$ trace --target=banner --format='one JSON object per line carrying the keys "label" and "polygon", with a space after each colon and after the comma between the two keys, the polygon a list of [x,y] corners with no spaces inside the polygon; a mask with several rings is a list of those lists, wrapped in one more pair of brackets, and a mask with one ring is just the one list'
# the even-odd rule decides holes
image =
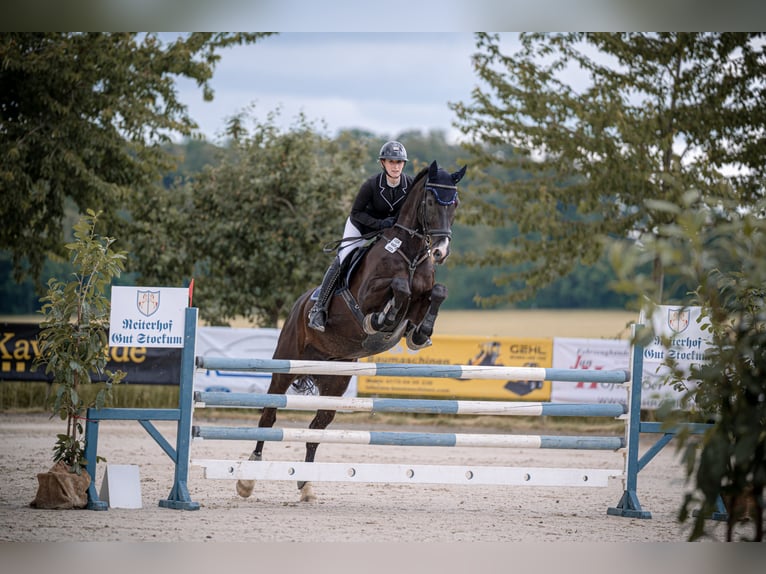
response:
{"label": "banner", "polygon": [[609,370],[631,370],[631,346],[628,340],[577,338],[553,338],[553,367],[559,369],[583,369],[583,379],[579,382],[552,381],[551,402],[578,403],[627,404],[627,391],[622,385],[613,383],[599,383],[588,381],[588,371]]}
{"label": "banner", "polygon": [[[249,358],[270,359],[275,351],[280,331],[279,329],[257,328],[202,327],[197,329],[196,355],[203,357]],[[207,370],[198,369],[195,374],[194,387],[195,391],[239,392],[266,393],[271,380],[271,373]],[[351,397],[356,395],[356,377],[352,377],[348,388],[344,396]],[[287,394],[292,394],[296,392],[291,386]]]}
{"label": "banner", "polygon": [[[487,400],[520,400],[577,403],[627,403],[626,389],[618,384],[589,382],[587,374],[589,370],[631,370],[631,349],[629,340],[569,338],[522,338],[434,335],[431,347],[412,352],[403,340],[389,351],[360,361],[395,363],[515,366],[572,369],[583,369],[583,378],[581,382],[537,381],[471,380],[417,377],[353,377],[344,396],[368,395],[409,396]],[[701,331],[697,322],[700,315],[700,307],[683,308],[661,305],[652,320],[655,337],[643,352],[642,409],[654,410],[665,400],[679,401],[681,393],[665,383],[667,368],[662,365],[667,352],[684,368],[704,360],[709,341],[708,334]],[[108,369],[127,371],[126,383],[138,384],[179,384],[181,348],[128,347],[110,347]],[[279,335],[279,329],[247,329],[220,327],[201,327],[197,329],[196,355],[242,358],[272,358]],[[0,323],[0,381],[48,381],[43,369],[33,370],[33,361],[40,354],[37,340],[39,325],[30,323]],[[271,379],[271,374],[196,370],[194,390],[209,391],[266,393]],[[672,343],[669,352],[662,346],[662,336],[668,336]]]}
{"label": "banner", "polygon": [[[674,359],[679,367],[688,374],[692,365],[704,362],[706,352],[710,344],[710,334],[701,330],[699,323],[701,307],[684,307],[664,305],[657,307],[649,323],[642,312],[639,322],[652,326],[654,336],[651,342],[645,346],[643,356],[642,405],[655,410],[663,401],[675,401],[676,408],[680,408],[680,398],[685,393],[666,383],[670,371],[663,363],[667,357]],[[684,384],[689,390],[694,388],[697,381],[688,381]],[[669,338],[670,346],[666,349],[662,341],[662,337]]]}
{"label": "banner", "polygon": [[[113,371],[120,370],[128,373],[124,383],[145,384],[179,384],[180,374],[181,349],[169,348],[120,347],[109,347],[109,358],[106,368]],[[45,374],[45,366],[34,370],[33,364],[39,353],[39,344],[37,339],[40,331],[39,325],[35,323],[1,323],[0,328],[0,381],[27,381],[50,382],[52,378]],[[106,380],[105,376],[101,377],[94,375],[94,381]]]}
{"label": "banner", "polygon": [[[408,349],[404,340],[388,351],[360,361],[394,363],[514,366],[527,367],[550,367],[552,360],[552,340],[545,338],[519,338],[433,335],[433,346],[416,351]],[[400,377],[359,377],[358,392],[365,394],[376,394],[454,398],[550,401],[550,381],[505,381],[501,380]]]}

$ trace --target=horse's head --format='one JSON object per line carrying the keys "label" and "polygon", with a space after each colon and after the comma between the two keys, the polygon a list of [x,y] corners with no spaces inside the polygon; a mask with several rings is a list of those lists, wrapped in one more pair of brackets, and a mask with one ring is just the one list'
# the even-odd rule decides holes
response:
{"label": "horse's head", "polygon": [[438,166],[436,161],[432,161],[428,169],[428,175],[424,185],[425,190],[420,218],[424,234],[430,238],[431,243],[430,248],[433,259],[436,264],[442,264],[450,254],[451,228],[459,202],[457,192],[457,183],[465,176],[466,166],[451,174]]}

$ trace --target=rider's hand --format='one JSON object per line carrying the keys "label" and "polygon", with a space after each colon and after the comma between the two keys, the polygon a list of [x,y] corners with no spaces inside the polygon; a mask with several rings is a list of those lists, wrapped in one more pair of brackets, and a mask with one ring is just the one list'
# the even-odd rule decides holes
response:
{"label": "rider's hand", "polygon": [[384,229],[393,227],[396,221],[396,217],[388,217],[388,218],[381,220],[381,229]]}

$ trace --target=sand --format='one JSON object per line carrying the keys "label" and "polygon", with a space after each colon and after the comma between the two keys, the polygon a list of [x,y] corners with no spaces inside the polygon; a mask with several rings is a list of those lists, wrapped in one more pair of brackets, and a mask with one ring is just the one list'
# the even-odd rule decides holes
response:
{"label": "sand", "polygon": [[[683,470],[672,447],[667,447],[639,474],[638,497],[644,509],[652,513],[651,520],[607,516],[606,509],[617,504],[624,489],[621,479],[611,480],[609,486],[598,488],[569,487],[565,488],[441,485],[314,483],[316,502],[301,502],[294,481],[257,482],[253,496],[245,500],[235,493],[234,481],[205,479],[201,467],[191,467],[188,485],[192,499],[201,504],[196,512],[159,508],[158,501],[167,497],[173,484],[174,468],[171,460],[137,422],[107,421],[100,425],[99,452],[110,463],[139,465],[142,509],[77,510],[42,510],[29,507],[37,488],[36,473],[48,470],[55,434],[63,431],[63,423],[44,414],[0,414],[0,464],[4,481],[0,482],[0,542],[299,542],[303,543],[354,542],[460,543],[465,542],[682,542],[687,540],[691,524],[680,524],[676,519],[685,489]],[[447,447],[404,447],[326,444],[319,447],[318,460],[426,464],[485,464],[489,465],[602,468],[621,468],[623,455],[619,452]],[[193,441],[191,459],[246,460],[253,444],[239,441]],[[268,443],[263,455],[272,460],[303,460],[303,445],[294,443]],[[708,541],[725,539],[725,524],[710,521]],[[154,424],[175,445],[175,424],[160,422]],[[106,464],[97,467],[96,484],[100,488]],[[750,525],[740,525],[737,533],[751,536]]]}

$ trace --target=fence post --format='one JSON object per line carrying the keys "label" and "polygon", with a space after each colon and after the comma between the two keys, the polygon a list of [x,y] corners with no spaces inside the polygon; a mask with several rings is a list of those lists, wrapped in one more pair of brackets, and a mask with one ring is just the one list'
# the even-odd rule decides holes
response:
{"label": "fence post", "polygon": [[633,329],[632,360],[631,383],[629,387],[629,408],[627,434],[627,445],[625,479],[625,491],[616,507],[610,507],[606,510],[608,515],[645,519],[651,519],[651,513],[642,509],[637,496],[637,481],[639,469],[638,458],[641,418],[643,366],[643,346],[635,343],[640,330],[643,326],[634,324]]}
{"label": "fence post", "polygon": [[188,489],[188,474],[190,462],[190,447],[193,407],[192,403],[195,367],[196,335],[198,309],[189,306],[186,310],[185,322],[184,345],[182,352],[179,397],[179,408],[180,414],[177,427],[176,462],[175,468],[174,485],[167,499],[159,500],[159,507],[189,510],[199,510],[199,503],[192,501]]}

